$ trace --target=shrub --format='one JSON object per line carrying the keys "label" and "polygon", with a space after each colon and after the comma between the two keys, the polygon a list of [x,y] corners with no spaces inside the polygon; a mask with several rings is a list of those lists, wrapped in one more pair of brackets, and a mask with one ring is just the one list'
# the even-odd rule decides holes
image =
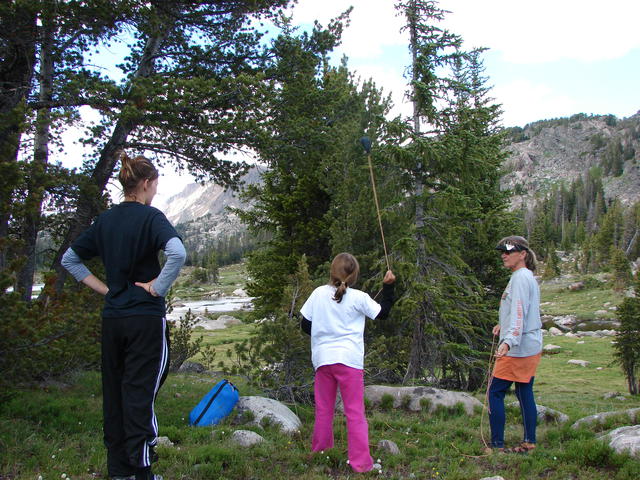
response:
{"label": "shrub", "polygon": [[214,348],[212,345],[202,346],[203,336],[194,338],[193,331],[197,322],[197,318],[189,309],[183,318],[181,316],[179,322],[170,329],[170,357],[169,372],[177,372],[183,363],[190,358],[200,353],[203,357],[203,363],[208,367],[212,367],[215,356]]}
{"label": "shrub", "polygon": [[394,399],[392,395],[388,394],[383,394],[381,398],[381,400],[379,404],[380,409],[383,410],[387,411],[392,409],[394,404]]}
{"label": "shrub", "polygon": [[45,281],[45,294],[50,294],[46,301],[24,302],[17,293],[6,293],[6,289],[11,281],[9,274],[6,270],[0,274],[0,372],[0,396],[9,393],[11,389],[19,384],[67,374],[77,369],[94,368],[100,364],[100,325],[102,298],[86,287],[81,285],[67,290],[59,295],[54,295],[53,288],[54,277],[48,277]]}

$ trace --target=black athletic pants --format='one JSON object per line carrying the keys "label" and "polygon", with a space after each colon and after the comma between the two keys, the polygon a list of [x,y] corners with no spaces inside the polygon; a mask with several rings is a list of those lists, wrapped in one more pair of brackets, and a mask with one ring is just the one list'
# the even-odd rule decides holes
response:
{"label": "black athletic pants", "polygon": [[104,440],[107,450],[107,464],[109,476],[131,476],[151,465],[153,454],[153,448],[157,442],[158,426],[154,408],[155,397],[167,374],[169,359],[168,332],[165,319],[160,317],[135,316],[123,318],[102,318],[102,369]]}

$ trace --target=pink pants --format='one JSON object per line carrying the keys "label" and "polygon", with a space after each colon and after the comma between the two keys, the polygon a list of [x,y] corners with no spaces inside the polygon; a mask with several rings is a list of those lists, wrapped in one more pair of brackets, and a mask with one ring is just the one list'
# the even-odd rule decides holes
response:
{"label": "pink pants", "polygon": [[355,472],[365,472],[371,470],[374,465],[370,454],[368,436],[368,424],[365,416],[364,403],[364,387],[363,370],[350,367],[340,363],[322,366],[316,370],[314,395],[315,399],[315,421],[312,442],[312,452],[321,451],[334,447],[333,426],[333,419],[337,388],[340,388],[347,424],[348,446],[348,457],[350,465]]}

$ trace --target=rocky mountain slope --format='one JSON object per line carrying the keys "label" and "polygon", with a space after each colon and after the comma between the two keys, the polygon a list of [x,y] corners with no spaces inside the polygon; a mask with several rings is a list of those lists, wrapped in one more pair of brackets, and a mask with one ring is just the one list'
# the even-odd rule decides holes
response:
{"label": "rocky mountain slope", "polygon": [[513,199],[514,206],[545,192],[555,183],[563,181],[568,185],[594,167],[601,168],[605,195],[606,199],[617,198],[627,205],[640,200],[640,112],[623,120],[610,116],[588,116],[580,114],[567,118],[538,121],[523,128],[508,129],[509,141],[507,145],[508,157],[504,164],[504,173],[501,184],[504,189],[510,189],[516,193]]}

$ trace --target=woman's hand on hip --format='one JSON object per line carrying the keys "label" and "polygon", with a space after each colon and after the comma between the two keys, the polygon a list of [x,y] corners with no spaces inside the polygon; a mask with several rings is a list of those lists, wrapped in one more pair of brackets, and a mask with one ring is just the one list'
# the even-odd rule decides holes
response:
{"label": "woman's hand on hip", "polygon": [[135,282],[135,285],[142,288],[146,291],[151,295],[155,297],[156,297],[160,296],[158,294],[153,288],[152,284],[155,280],[155,278],[147,282]]}

